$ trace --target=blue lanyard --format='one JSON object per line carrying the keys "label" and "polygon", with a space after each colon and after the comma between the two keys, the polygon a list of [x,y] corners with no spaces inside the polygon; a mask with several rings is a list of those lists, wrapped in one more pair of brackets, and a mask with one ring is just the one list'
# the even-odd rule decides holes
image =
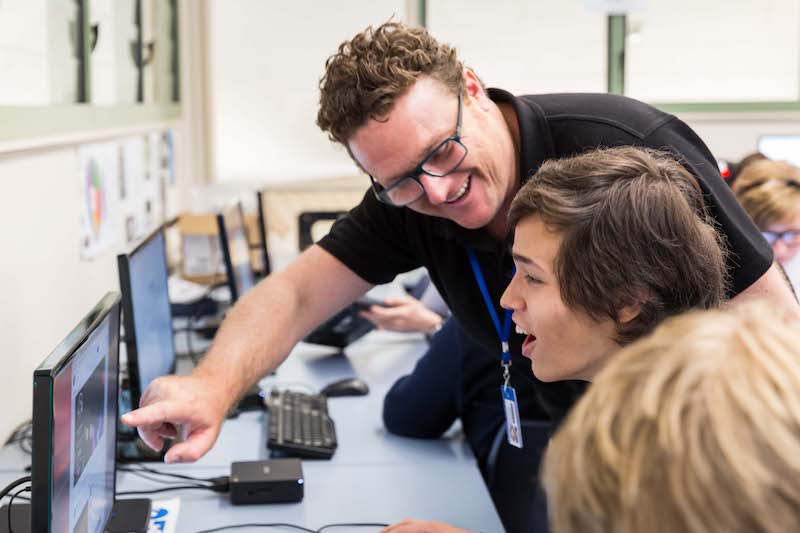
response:
{"label": "blue lanyard", "polygon": [[512,310],[506,310],[504,321],[502,328],[495,308],[488,290],[478,261],[473,248],[467,248],[467,251],[475,279],[478,284],[487,308],[490,314],[501,342],[502,358],[502,362],[505,366],[510,363],[510,353],[508,340],[510,335]]}

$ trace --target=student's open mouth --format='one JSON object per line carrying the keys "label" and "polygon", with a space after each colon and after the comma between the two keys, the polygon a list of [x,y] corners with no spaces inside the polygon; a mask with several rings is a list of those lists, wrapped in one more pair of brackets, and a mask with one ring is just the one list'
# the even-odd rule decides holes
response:
{"label": "student's open mouth", "polygon": [[536,339],[535,335],[530,334],[517,324],[515,329],[517,333],[525,335],[525,339],[522,345],[522,355],[529,358],[532,357],[532,352]]}

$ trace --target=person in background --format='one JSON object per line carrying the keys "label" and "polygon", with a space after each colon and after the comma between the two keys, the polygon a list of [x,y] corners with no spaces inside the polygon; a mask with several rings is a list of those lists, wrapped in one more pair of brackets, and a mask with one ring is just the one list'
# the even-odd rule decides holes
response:
{"label": "person in background", "polygon": [[[509,209],[509,223],[514,232],[512,253],[517,270],[500,303],[514,311],[512,318],[525,338],[521,352],[530,362],[533,374],[544,382],[571,380],[591,381],[622,347],[651,332],[662,320],[689,310],[715,308],[725,301],[727,281],[724,243],[705,207],[698,181],[671,156],[651,149],[627,147],[593,151],[566,159],[545,162],[517,194]],[[408,520],[385,529],[383,533],[452,533],[464,531],[439,522]],[[535,506],[535,491],[529,490],[529,506]]]}
{"label": "person in background", "polygon": [[776,259],[786,271],[791,281],[796,293],[800,287],[800,262],[798,256],[800,249],[800,168],[786,162],[764,159],[750,162],[738,175],[732,187],[738,199],[772,247]]}
{"label": "person in background", "polygon": [[552,533],[784,533],[798,530],[800,511],[800,320],[763,302],[753,302],[724,311],[698,311],[668,320],[651,334],[618,353],[598,376],[552,441],[545,455],[542,476],[549,503]]}
{"label": "person in background", "polygon": [[414,438],[439,438],[460,418],[462,422],[462,429],[483,473],[491,445],[504,416],[502,404],[497,401],[492,370],[496,365],[496,358],[466,334],[456,319],[451,317],[449,309],[426,275],[410,293],[421,293],[419,300],[411,295],[398,298],[390,298],[360,314],[375,324],[376,328],[390,331],[421,333],[428,335],[429,346],[411,373],[398,379],[387,393],[384,400],[383,419],[385,427],[394,434]]}
{"label": "person in background", "polygon": [[732,188],[737,178],[746,167],[752,163],[759,161],[768,160],[767,156],[760,152],[756,151],[749,154],[744,157],[736,163],[730,165],[730,173],[726,180],[729,186]]}

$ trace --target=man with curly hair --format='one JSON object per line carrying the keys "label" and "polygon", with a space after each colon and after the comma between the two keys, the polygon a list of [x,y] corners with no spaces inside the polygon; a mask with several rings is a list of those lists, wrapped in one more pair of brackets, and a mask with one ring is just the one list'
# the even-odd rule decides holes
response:
{"label": "man with curly hair", "polygon": [[[453,47],[435,40],[426,30],[391,22],[364,31],[344,43],[327,61],[321,89],[318,125],[346,149],[358,166],[368,175],[373,189],[321,242],[307,250],[289,267],[268,277],[237,303],[222,326],[207,357],[190,376],[161,378],[153,382],[142,398],[142,408],[125,416],[124,422],[138,427],[144,441],[157,449],[181,427],[187,439],[169,449],[167,462],[194,461],[207,452],[215,441],[227,411],[249,386],[282,363],[296,343],[317,325],[375,285],[391,281],[397,274],[425,265],[432,280],[463,328],[498,358],[486,372],[497,372],[496,386],[500,386],[500,338],[474,275],[470,252],[484,280],[487,295],[501,323],[500,297],[512,276],[513,262],[507,245],[507,211],[516,192],[545,160],[575,155],[594,148],[632,145],[665,150],[676,156],[690,173],[698,178],[711,214],[732,250],[726,266],[732,282],[729,296],[736,302],[750,295],[766,296],[779,304],[794,305],[790,290],[774,266],[771,249],[721,179],[712,154],[690,128],[675,117],[628,98],[611,95],[566,94],[518,97],[499,89],[486,89],[476,73],[462,64]],[[546,383],[533,379],[520,353],[523,335],[512,333],[508,343],[511,362],[510,384],[517,390],[522,418],[562,418],[583,387],[570,382]],[[499,391],[493,387],[490,393],[500,405]]]}

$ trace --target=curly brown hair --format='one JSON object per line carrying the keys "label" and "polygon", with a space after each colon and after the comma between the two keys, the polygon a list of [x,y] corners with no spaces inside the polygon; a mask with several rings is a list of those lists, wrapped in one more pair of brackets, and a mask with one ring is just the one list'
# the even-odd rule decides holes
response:
{"label": "curly brown hair", "polygon": [[330,139],[345,145],[350,136],[370,119],[379,119],[387,114],[397,99],[409,89],[420,77],[428,76],[439,81],[454,94],[458,94],[464,87],[463,66],[459,60],[455,48],[437,41],[424,28],[410,28],[395,22],[387,22],[376,28],[370,27],[339,46],[338,51],[326,60],[326,73],[320,81],[320,107],[317,118],[317,125],[329,135]]}
{"label": "curly brown hair", "polygon": [[[511,205],[508,217],[512,229],[521,219],[535,214],[562,237],[554,266],[562,298],[568,306],[585,310],[594,319],[608,317],[616,322],[617,342],[624,345],[647,333],[665,318],[692,308],[715,308],[725,300],[728,281],[726,266],[726,245],[704,203],[703,193],[694,177],[670,155],[650,149],[622,147],[596,150],[566,159],[547,161],[519,191]],[[618,313],[623,309],[639,305],[639,314],[633,319],[621,324]]]}

